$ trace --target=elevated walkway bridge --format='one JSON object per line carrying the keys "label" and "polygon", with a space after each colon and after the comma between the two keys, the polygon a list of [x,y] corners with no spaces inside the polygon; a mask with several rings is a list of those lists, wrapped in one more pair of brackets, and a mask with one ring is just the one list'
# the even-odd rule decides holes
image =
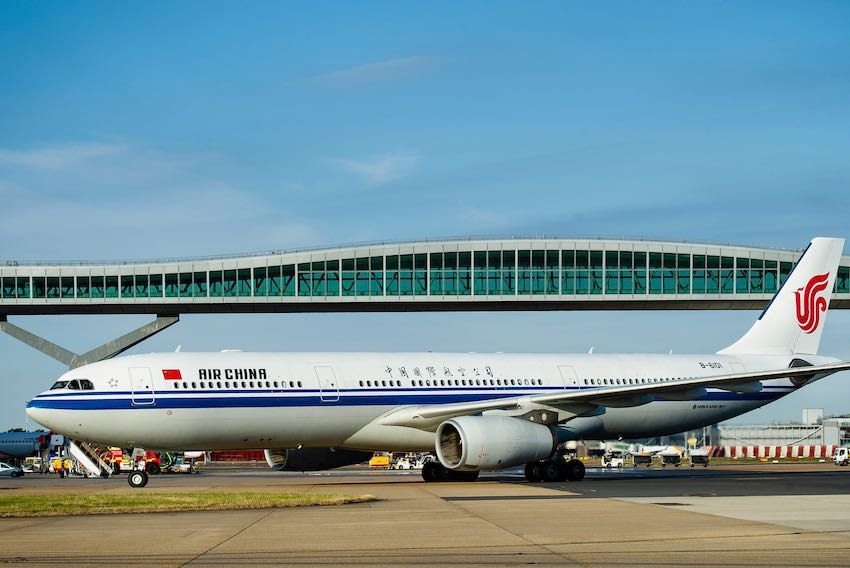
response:
{"label": "elevated walkway bridge", "polygon": [[[25,262],[10,260],[0,265],[0,329],[34,346],[43,341],[7,321],[8,316],[76,314],[155,314],[157,321],[81,357],[63,349],[60,360],[74,366],[116,354],[174,323],[184,313],[457,311],[759,309],[765,307],[801,255],[801,251],[662,241],[544,237],[496,239],[455,239],[394,243],[381,243],[221,257],[124,262]],[[850,256],[843,256],[830,307],[850,309]]]}

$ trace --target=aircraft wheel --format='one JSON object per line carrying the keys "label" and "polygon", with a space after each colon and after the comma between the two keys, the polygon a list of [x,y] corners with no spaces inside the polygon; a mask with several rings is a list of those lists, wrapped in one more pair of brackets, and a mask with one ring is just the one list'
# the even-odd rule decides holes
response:
{"label": "aircraft wheel", "polygon": [[536,462],[527,463],[524,471],[526,479],[530,482],[534,483],[542,481],[541,471],[540,464]]}
{"label": "aircraft wheel", "polygon": [[422,472],[422,476],[425,482],[434,482],[439,481],[439,477],[440,469],[442,468],[441,464],[433,462],[427,462],[423,467]]}
{"label": "aircraft wheel", "polygon": [[542,479],[546,482],[561,482],[566,480],[567,472],[562,470],[562,468],[559,464],[552,460],[547,460],[542,466]]}
{"label": "aircraft wheel", "polygon": [[128,476],[128,482],[130,486],[136,488],[140,488],[146,486],[148,479],[148,474],[144,471],[132,471]]}
{"label": "aircraft wheel", "polygon": [[580,481],[584,479],[586,471],[584,464],[579,460],[573,459],[566,462],[566,478],[570,481]]}

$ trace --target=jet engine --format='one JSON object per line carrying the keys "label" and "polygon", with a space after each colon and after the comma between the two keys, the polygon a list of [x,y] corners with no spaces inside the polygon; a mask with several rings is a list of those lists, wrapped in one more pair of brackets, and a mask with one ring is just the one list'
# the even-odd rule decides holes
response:
{"label": "jet engine", "polygon": [[550,457],[555,450],[558,442],[552,430],[547,426],[507,416],[463,416],[446,420],[438,428],[436,434],[436,450],[440,463],[448,469],[459,471],[473,471],[506,468]]}
{"label": "jet engine", "polygon": [[268,449],[264,450],[266,460],[270,468],[279,471],[316,471],[336,468],[367,461],[372,457],[372,452],[330,448],[302,448],[298,449]]}

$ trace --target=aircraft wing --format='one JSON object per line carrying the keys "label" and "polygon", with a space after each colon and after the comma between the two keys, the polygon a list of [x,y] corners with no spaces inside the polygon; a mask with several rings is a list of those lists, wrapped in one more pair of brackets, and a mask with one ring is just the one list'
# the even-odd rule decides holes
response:
{"label": "aircraft wing", "polygon": [[443,421],[453,417],[477,414],[489,411],[502,411],[518,416],[537,410],[551,409],[568,418],[590,413],[600,407],[625,407],[642,405],[655,400],[693,400],[704,396],[709,388],[723,389],[732,392],[749,393],[761,391],[761,381],[784,378],[821,378],[840,371],[850,370],[850,361],[831,364],[732,374],[647,384],[585,389],[542,394],[498,398],[469,402],[408,406],[395,409],[379,419],[380,424],[411,427],[432,431]]}

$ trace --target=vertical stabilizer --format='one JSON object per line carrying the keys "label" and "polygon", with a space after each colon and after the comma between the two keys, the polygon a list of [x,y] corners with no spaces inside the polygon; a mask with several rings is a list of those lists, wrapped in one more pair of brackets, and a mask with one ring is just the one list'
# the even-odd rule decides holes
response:
{"label": "vertical stabilizer", "polygon": [[816,354],[818,349],[844,243],[844,239],[818,237],[812,240],[786,281],[780,288],[770,303],[749,331],[735,343],[719,352],[723,354]]}

